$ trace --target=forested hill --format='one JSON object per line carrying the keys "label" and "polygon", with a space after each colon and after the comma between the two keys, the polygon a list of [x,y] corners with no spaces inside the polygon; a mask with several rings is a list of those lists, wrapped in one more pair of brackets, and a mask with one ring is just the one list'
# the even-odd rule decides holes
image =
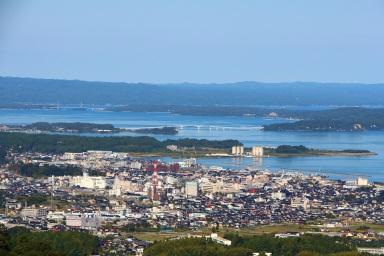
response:
{"label": "forested hill", "polygon": [[303,120],[292,122],[281,123],[266,125],[264,126],[264,130],[275,131],[352,131],[375,130],[384,130],[384,108],[373,108],[369,109],[365,108],[340,108],[338,109],[333,109],[318,111],[301,111],[293,112],[292,115]]}
{"label": "forested hill", "polygon": [[116,152],[152,153],[161,153],[165,152],[169,155],[170,151],[166,147],[169,145],[175,145],[182,148],[190,148],[202,151],[211,150],[228,150],[234,145],[242,145],[238,140],[217,140],[195,139],[184,139],[160,141],[152,137],[145,136],[135,137],[126,136],[118,137],[96,137],[60,135],[38,134],[30,134],[15,132],[0,132],[0,156],[1,150],[6,151],[13,150],[19,152],[34,152],[53,153],[76,152],[83,152],[89,150],[108,150]]}
{"label": "forested hill", "polygon": [[77,104],[81,103],[103,105],[107,104],[120,105],[136,104],[143,105],[209,105],[318,105],[384,105],[384,84],[350,84],[301,82],[287,83],[269,83],[247,82],[219,84],[157,84],[94,82],[90,82],[74,80],[63,80],[20,78],[0,77],[0,104],[30,103],[39,104],[57,103],[64,104]]}

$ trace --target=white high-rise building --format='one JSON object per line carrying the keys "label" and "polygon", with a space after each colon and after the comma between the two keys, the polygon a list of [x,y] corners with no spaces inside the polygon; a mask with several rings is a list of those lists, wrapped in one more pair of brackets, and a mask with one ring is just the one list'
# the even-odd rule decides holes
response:
{"label": "white high-rise building", "polygon": [[369,184],[368,179],[362,177],[358,177],[356,180],[356,185],[359,186],[368,186]]}
{"label": "white high-rise building", "polygon": [[234,155],[239,156],[244,154],[244,147],[242,146],[233,146],[232,149],[232,155]]}
{"label": "white high-rise building", "polygon": [[264,153],[263,148],[262,146],[253,146],[252,149],[252,155],[256,157],[262,157]]}

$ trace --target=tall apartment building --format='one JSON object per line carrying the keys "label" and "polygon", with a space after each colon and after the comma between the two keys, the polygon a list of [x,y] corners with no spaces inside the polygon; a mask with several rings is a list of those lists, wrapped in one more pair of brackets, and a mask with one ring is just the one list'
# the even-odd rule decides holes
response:
{"label": "tall apartment building", "polygon": [[369,184],[369,183],[368,179],[362,177],[358,177],[356,180],[356,182],[355,182],[357,186],[368,186]]}
{"label": "tall apartment building", "polygon": [[232,155],[234,155],[239,156],[244,154],[244,147],[242,146],[233,146],[232,149]]}
{"label": "tall apartment building", "polygon": [[253,146],[252,149],[252,156],[258,157],[262,157],[264,153],[263,148],[262,146]]}

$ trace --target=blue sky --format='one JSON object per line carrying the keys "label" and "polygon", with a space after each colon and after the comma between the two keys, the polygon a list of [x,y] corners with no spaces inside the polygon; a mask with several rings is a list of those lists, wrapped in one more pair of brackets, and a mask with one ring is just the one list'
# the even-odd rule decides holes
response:
{"label": "blue sky", "polygon": [[0,75],[13,76],[93,80],[160,83],[173,82],[200,82],[266,81],[275,82],[281,81],[356,82],[375,83],[384,81],[384,0],[320,0],[316,1],[300,0],[195,0],[184,1],[154,0],[123,1],[77,0],[52,1],[48,0],[0,0]]}

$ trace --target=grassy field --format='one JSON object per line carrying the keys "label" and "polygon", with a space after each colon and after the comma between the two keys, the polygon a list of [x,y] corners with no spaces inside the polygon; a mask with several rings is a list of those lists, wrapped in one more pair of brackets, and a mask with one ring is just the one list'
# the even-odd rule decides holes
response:
{"label": "grassy field", "polygon": [[368,228],[376,232],[384,232],[384,225],[377,224],[365,223],[355,223],[348,227],[350,230],[358,232],[362,232],[366,230],[365,228]]}
{"label": "grassy field", "polygon": [[286,224],[285,224],[277,224],[273,225],[265,225],[256,227],[248,228],[237,229],[235,228],[226,228],[220,229],[218,233],[220,234],[231,233],[237,233],[241,235],[255,235],[279,233],[294,232],[298,232],[313,231],[317,228],[316,227],[309,225]]}
{"label": "grassy field", "polygon": [[[295,232],[304,232],[319,231],[319,227],[312,225],[284,224],[276,224],[274,225],[268,225],[249,228],[244,228],[240,229],[234,228],[222,228],[217,231],[218,234],[222,236],[226,233],[237,233],[246,236],[268,234],[280,233]],[[206,228],[201,230],[193,231],[185,231],[163,232],[137,232],[127,233],[127,235],[131,235],[139,239],[147,241],[153,241],[166,239],[180,236],[193,235],[208,235],[213,232],[210,228]],[[363,232],[369,229],[373,230],[377,232],[384,232],[384,225],[361,223],[356,223],[344,228],[326,228],[331,232],[338,232],[344,229],[348,229],[352,231]]]}
{"label": "grassy field", "polygon": [[[253,228],[238,229],[234,228],[225,228],[219,229],[217,233],[220,235],[224,235],[226,233],[237,233],[241,235],[257,235],[275,233],[293,232],[297,232],[314,231],[314,227],[307,225],[283,224],[279,225],[271,225],[261,226]],[[193,235],[208,235],[212,233],[212,229],[207,228],[199,230],[193,231],[184,231],[162,232],[138,232],[126,233],[127,235],[131,235],[137,238],[142,240],[149,241],[161,240],[180,236]]]}
{"label": "grassy field", "polygon": [[175,237],[182,235],[182,233],[174,232],[167,233],[159,232],[133,232],[128,234],[131,235],[141,240],[153,242],[154,241],[162,240]]}

